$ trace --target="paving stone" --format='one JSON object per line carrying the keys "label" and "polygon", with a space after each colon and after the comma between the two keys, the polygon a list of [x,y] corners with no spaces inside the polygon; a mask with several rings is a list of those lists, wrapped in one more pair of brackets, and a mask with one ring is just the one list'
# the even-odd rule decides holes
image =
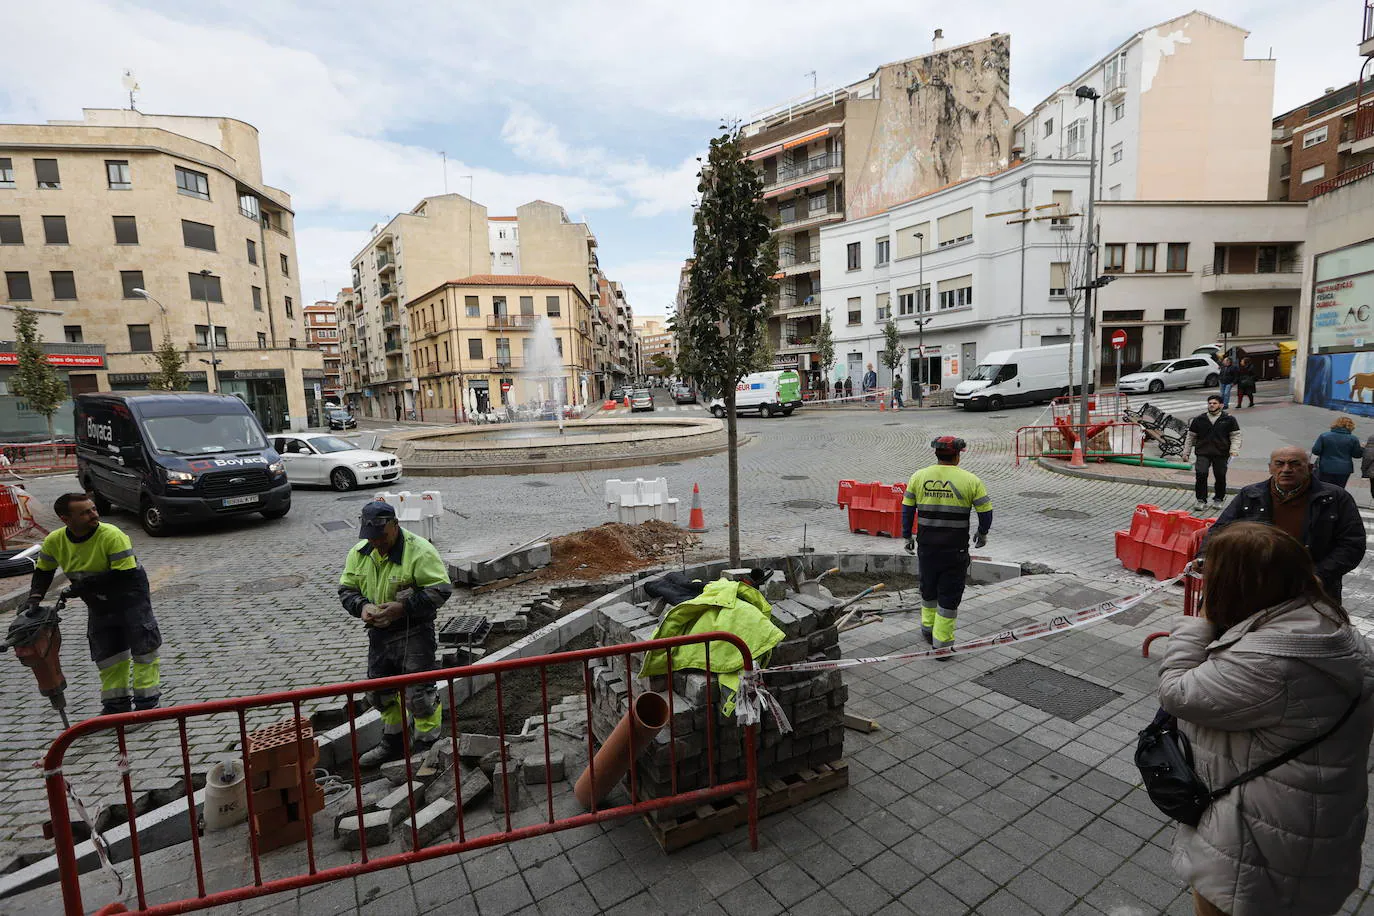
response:
{"label": "paving stone", "polygon": [[479,911],[483,916],[506,916],[534,902],[522,879],[517,875],[508,877],[475,891],[473,895],[476,900]]}
{"label": "paving stone", "polygon": [[[362,822],[362,836],[370,850],[390,842],[392,835],[392,825],[388,811],[365,812]],[[343,849],[360,849],[360,834],[358,820],[354,817],[342,821],[337,825],[340,844]]]}

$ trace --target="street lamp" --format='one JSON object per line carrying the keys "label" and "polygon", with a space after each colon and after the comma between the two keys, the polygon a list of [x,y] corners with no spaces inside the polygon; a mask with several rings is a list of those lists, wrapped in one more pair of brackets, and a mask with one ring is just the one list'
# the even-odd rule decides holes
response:
{"label": "street lamp", "polygon": [[208,282],[213,275],[209,269],[203,269],[198,273],[202,278],[202,291],[205,307],[207,323],[207,339],[210,356],[210,381],[209,392],[214,393],[219,392],[219,385],[215,345],[215,330],[211,318]]}
{"label": "street lamp", "polygon": [[162,303],[150,295],[146,289],[140,288],[133,288],[132,292],[147,300],[151,301],[158,306],[161,314],[165,337],[170,337],[169,333],[166,310]]}
{"label": "street lamp", "polygon": [[[928,362],[924,352],[924,327],[931,319],[927,317],[917,317],[920,362],[919,367],[917,393],[918,408],[924,407],[924,390],[926,379]],[[918,241],[918,273],[917,312],[918,316],[928,310],[929,297],[924,288],[923,273],[924,243],[924,233],[916,231],[915,236]]]}
{"label": "street lamp", "polygon": [[1089,407],[1088,392],[1090,369],[1090,349],[1095,343],[1092,337],[1092,309],[1093,289],[1100,287],[1095,277],[1095,259],[1094,214],[1096,155],[1099,92],[1089,86],[1080,86],[1074,94],[1077,98],[1090,100],[1092,107],[1091,141],[1089,147],[1090,168],[1088,191],[1087,224],[1087,240],[1084,300],[1080,383],[1081,387],[1079,416],[1081,436],[1086,434],[1089,420]]}

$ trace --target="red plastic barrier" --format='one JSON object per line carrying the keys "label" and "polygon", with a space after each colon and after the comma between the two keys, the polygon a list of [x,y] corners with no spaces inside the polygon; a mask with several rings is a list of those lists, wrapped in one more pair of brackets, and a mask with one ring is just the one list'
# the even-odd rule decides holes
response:
{"label": "red plastic barrier", "polygon": [[1150,504],[1140,504],[1135,508],[1130,530],[1114,532],[1116,555],[1126,569],[1139,572],[1149,572],[1161,580],[1177,576],[1196,555],[1207,530],[1214,523],[1214,519],[1196,518],[1181,510],[1167,511]]}
{"label": "red plastic barrier", "polygon": [[844,509],[849,506],[855,484],[853,479],[839,480],[837,492],[837,504],[840,508]]}
{"label": "red plastic barrier", "polygon": [[884,485],[878,482],[862,483],[856,481],[853,486],[848,508],[849,518],[849,526],[852,533],[863,531],[873,533],[873,526],[876,518],[874,504],[875,492]]}
{"label": "red plastic barrier", "polygon": [[885,535],[896,538],[900,536],[901,530],[902,503],[906,490],[906,483],[891,484],[875,483],[853,483],[848,509],[850,530],[854,533],[861,531],[874,535]]}

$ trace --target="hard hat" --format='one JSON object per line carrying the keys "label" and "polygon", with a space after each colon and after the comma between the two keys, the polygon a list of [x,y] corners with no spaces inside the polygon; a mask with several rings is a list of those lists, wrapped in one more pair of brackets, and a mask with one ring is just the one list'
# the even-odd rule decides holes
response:
{"label": "hard hat", "polygon": [[956,455],[967,448],[967,444],[964,439],[952,436],[943,436],[933,439],[930,443],[937,455]]}

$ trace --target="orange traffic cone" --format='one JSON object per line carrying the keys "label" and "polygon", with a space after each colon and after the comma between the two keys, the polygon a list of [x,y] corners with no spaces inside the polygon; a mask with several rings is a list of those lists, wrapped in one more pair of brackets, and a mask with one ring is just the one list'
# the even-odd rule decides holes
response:
{"label": "orange traffic cone", "polygon": [[1076,437],[1074,442],[1070,460],[1068,466],[1074,468],[1086,468],[1084,452],[1081,437]]}
{"label": "orange traffic cone", "polygon": [[688,532],[701,533],[708,530],[705,523],[704,516],[700,501],[699,485],[694,483],[692,504],[689,517]]}

